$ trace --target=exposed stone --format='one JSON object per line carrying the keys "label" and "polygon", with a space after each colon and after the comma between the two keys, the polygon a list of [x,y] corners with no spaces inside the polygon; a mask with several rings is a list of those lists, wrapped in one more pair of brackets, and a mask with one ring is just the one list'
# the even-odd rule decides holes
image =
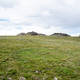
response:
{"label": "exposed stone", "polygon": [[58,80],[55,76],[54,79],[54,80]]}
{"label": "exposed stone", "polygon": [[12,80],[9,76],[8,80]]}
{"label": "exposed stone", "polygon": [[36,70],[36,73],[38,73],[38,70]]}
{"label": "exposed stone", "polygon": [[20,33],[17,35],[27,35],[24,33]]}
{"label": "exposed stone", "polygon": [[63,33],[56,33],[52,34],[52,36],[70,36],[70,35]]}
{"label": "exposed stone", "polygon": [[47,35],[43,34],[40,33],[40,34],[37,35],[45,36]]}
{"label": "exposed stone", "polygon": [[20,77],[19,80],[27,80],[23,77]]}
{"label": "exposed stone", "polygon": [[38,35],[38,33],[33,31],[32,32],[28,32],[27,34],[32,35]]}

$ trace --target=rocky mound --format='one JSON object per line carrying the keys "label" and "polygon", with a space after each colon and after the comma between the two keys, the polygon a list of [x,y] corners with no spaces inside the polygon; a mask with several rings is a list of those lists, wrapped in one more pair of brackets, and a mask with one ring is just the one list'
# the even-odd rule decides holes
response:
{"label": "rocky mound", "polygon": [[33,32],[29,32],[25,34],[26,33],[20,33],[17,35],[35,35],[46,36],[45,34],[39,33],[32,31]]}
{"label": "rocky mound", "polygon": [[27,34],[32,35],[38,35],[38,33],[33,31],[31,32],[26,33],[27,36]]}
{"label": "rocky mound", "polygon": [[[29,32],[25,34],[26,33],[20,33],[17,35],[31,35],[36,36],[34,35],[46,36],[45,34],[39,33],[32,31],[33,32]],[[70,35],[63,33],[55,33],[50,36],[70,36]]]}
{"label": "rocky mound", "polygon": [[52,36],[70,36],[70,35],[63,33],[56,33],[52,34]]}
{"label": "rocky mound", "polygon": [[27,35],[24,33],[20,33],[17,35]]}
{"label": "rocky mound", "polygon": [[39,33],[38,35],[43,36],[47,36],[44,34]]}

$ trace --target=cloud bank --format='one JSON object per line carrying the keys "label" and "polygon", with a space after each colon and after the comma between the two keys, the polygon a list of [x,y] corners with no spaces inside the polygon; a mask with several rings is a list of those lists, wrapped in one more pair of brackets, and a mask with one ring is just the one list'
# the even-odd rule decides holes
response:
{"label": "cloud bank", "polygon": [[16,35],[21,32],[25,32],[26,33],[30,31],[35,31],[39,33],[43,33],[48,35],[53,33],[58,32],[67,33],[73,36],[79,35],[80,34],[79,30],[80,32],[80,7],[79,9],[80,5],[79,6],[80,2],[79,0],[0,0],[0,35]]}

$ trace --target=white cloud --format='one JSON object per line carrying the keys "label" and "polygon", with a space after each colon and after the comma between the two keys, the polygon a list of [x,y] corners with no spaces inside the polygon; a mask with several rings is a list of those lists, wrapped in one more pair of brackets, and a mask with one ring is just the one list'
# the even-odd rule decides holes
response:
{"label": "white cloud", "polygon": [[77,2],[74,0],[65,0],[65,3],[69,5],[73,5]]}
{"label": "white cloud", "polygon": [[80,33],[76,33],[74,34],[70,34],[73,36],[80,36]]}
{"label": "white cloud", "polygon": [[4,8],[12,8],[16,5],[18,4],[17,0],[16,1],[15,3],[15,0],[0,0],[0,6]]}
{"label": "white cloud", "polygon": [[[3,34],[16,34],[21,31],[22,32],[34,31],[43,33],[48,34],[50,34],[56,32],[62,32],[69,33],[74,31],[72,29],[68,29],[71,28],[76,27],[76,31],[79,27],[80,25],[80,7],[79,9],[80,5],[79,6],[80,1],[78,0],[0,0],[0,19],[6,19],[9,21],[0,21],[0,35]],[[19,29],[18,31],[18,27],[21,27],[20,31]],[[76,34],[80,32],[76,32],[75,34]],[[67,27],[69,28],[67,29],[66,29]],[[5,31],[6,33],[3,32]]]}
{"label": "white cloud", "polygon": [[45,10],[41,12],[42,16],[45,17],[49,17],[51,15],[49,11],[50,10]]}

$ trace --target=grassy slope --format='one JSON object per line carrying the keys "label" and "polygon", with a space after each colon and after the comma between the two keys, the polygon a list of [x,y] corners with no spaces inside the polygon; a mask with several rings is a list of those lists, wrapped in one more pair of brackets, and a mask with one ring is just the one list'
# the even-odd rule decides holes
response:
{"label": "grassy slope", "polygon": [[19,80],[19,77],[23,76],[24,77],[28,80],[54,80],[52,79],[56,76],[59,80],[79,80],[80,78],[80,38],[65,37],[41,36],[17,36],[13,37],[9,36],[10,37],[1,36],[0,39],[0,80],[8,80],[9,76],[10,78],[11,76],[12,80]]}

